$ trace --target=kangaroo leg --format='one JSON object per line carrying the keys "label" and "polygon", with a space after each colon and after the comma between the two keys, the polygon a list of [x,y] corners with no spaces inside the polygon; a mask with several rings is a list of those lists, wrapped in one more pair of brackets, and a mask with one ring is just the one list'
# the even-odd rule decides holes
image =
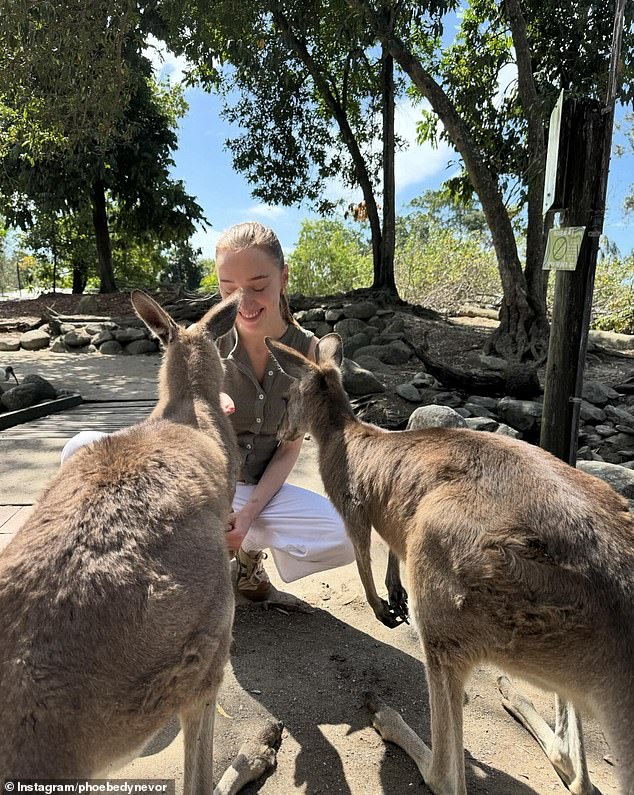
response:
{"label": "kangaroo leg", "polygon": [[213,788],[213,738],[217,690],[207,701],[196,708],[192,708],[180,716],[184,738],[184,754],[185,758],[183,795],[209,795]]}
{"label": "kangaroo leg", "polygon": [[573,795],[593,795],[598,792],[591,782],[587,766],[583,737],[581,719],[571,703],[563,701],[556,695],[556,722],[554,731],[539,714],[530,700],[514,688],[508,678],[503,676],[498,679],[498,686],[504,698],[503,705],[507,711],[517,719],[535,738],[565,785]]}
{"label": "kangaroo leg", "polygon": [[270,720],[254,739],[244,743],[230,766],[225,772],[214,791],[214,795],[234,795],[250,782],[256,780],[276,764],[276,750],[279,746],[283,724]]}
{"label": "kangaroo leg", "polygon": [[389,604],[396,616],[401,618],[408,624],[408,595],[402,584],[400,574],[400,563],[396,555],[391,550],[389,553],[385,584],[388,591]]}
{"label": "kangaroo leg", "polygon": [[432,745],[431,750],[396,711],[372,694],[366,695],[366,703],[372,714],[372,723],[384,740],[399,745],[415,762],[426,784],[435,795],[466,795],[462,721],[463,699],[463,679],[444,666],[428,663],[427,672],[430,692]]}
{"label": "kangaroo leg", "polygon": [[368,602],[378,620],[390,628],[394,628],[403,622],[403,618],[396,615],[394,609],[384,600],[379,597],[376,588],[371,567],[370,543],[371,529],[370,525],[353,527],[347,525],[346,529],[354,547],[357,566]]}

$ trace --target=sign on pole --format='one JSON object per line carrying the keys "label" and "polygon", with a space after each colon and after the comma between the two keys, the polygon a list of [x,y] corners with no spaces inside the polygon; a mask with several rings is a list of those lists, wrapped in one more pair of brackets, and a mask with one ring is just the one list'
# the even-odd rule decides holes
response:
{"label": "sign on pole", "polygon": [[543,270],[558,270],[575,271],[585,231],[585,226],[576,227],[566,227],[549,230],[543,266]]}
{"label": "sign on pole", "polygon": [[543,214],[545,215],[552,206],[556,199],[557,193],[557,186],[558,164],[561,134],[561,128],[563,113],[564,91],[562,90],[550,117],[549,132],[543,202]]}

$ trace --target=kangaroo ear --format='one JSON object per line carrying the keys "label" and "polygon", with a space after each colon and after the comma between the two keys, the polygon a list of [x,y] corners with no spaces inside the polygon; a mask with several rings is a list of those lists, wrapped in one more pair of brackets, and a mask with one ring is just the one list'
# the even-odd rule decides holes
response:
{"label": "kangaroo ear", "polygon": [[206,326],[208,332],[212,337],[215,340],[227,333],[233,328],[237,317],[242,297],[242,290],[240,289],[235,291],[226,299],[217,304],[205,314],[199,323]]}
{"label": "kangaroo ear", "polygon": [[316,349],[316,360],[318,364],[333,363],[340,369],[343,359],[343,345],[341,337],[335,333],[329,333],[319,340]]}
{"label": "kangaroo ear", "polygon": [[147,294],[139,290],[133,290],[131,294],[131,301],[136,314],[159,339],[166,346],[176,338],[177,330],[177,325],[159,304]]}
{"label": "kangaroo ear", "polygon": [[314,364],[299,352],[283,344],[269,338],[265,336],[265,342],[271,354],[286,374],[292,378],[296,379],[300,379],[315,368]]}

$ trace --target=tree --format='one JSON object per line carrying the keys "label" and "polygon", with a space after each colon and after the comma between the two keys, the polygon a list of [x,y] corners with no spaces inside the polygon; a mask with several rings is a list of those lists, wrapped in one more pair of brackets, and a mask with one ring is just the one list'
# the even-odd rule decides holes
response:
{"label": "tree", "polygon": [[166,267],[161,274],[160,279],[167,281],[181,284],[187,290],[195,290],[199,288],[204,274],[204,266],[201,262],[200,256],[202,252],[200,248],[194,249],[189,241],[183,241],[172,246],[166,254]]}
{"label": "tree", "polygon": [[312,295],[321,295],[363,287],[367,285],[372,271],[372,262],[367,243],[358,231],[337,220],[321,219],[317,220],[303,220],[297,244],[289,258],[289,291]]}
{"label": "tree", "polygon": [[[324,185],[335,176],[362,191],[365,216],[370,227],[374,268],[373,287],[397,295],[393,270],[395,213],[394,150],[398,144],[394,132],[394,103],[402,89],[402,80],[395,73],[393,58],[385,48],[376,47],[374,34],[352,17],[345,2],[298,3],[270,0],[262,4],[243,4],[238,11],[233,3],[217,3],[212,7],[184,2],[178,12],[167,21],[162,34],[175,51],[184,53],[199,66],[223,56],[230,66],[223,74],[227,117],[241,127],[241,135],[229,142],[236,166],[254,186],[253,195],[269,203],[288,205],[308,200],[322,213],[333,210],[333,201],[324,197]],[[385,2],[380,14],[389,28],[405,24],[395,5]],[[170,25],[178,27],[170,34]]]}
{"label": "tree", "polygon": [[38,214],[46,218],[58,213],[73,214],[78,218],[90,209],[98,262],[101,292],[110,292],[116,289],[112,260],[111,221],[115,222],[118,235],[155,238],[165,245],[187,239],[195,230],[194,222],[204,222],[202,208],[185,191],[183,183],[170,178],[170,169],[173,164],[171,153],[177,144],[175,129],[186,108],[181,88],[160,87],[151,79],[151,64],[139,51],[139,42],[130,41],[126,59],[131,76],[132,93],[126,110],[107,144],[101,147],[54,150],[36,157],[24,147],[16,146],[5,156],[0,174],[0,199],[3,211],[11,225],[23,228],[33,225]]}
{"label": "tree", "polygon": [[[589,0],[556,3],[557,8],[537,0],[507,0],[501,5],[491,0],[473,0],[465,10],[457,42],[443,51],[438,40],[423,34],[408,41],[389,29],[367,0],[347,0],[365,18],[411,80],[415,89],[431,103],[433,114],[422,127],[423,137],[434,139],[438,132],[437,121],[443,122],[442,136],[448,137],[461,155],[465,173],[450,185],[459,196],[475,192],[483,208],[495,248],[504,294],[499,327],[488,343],[491,350],[519,359],[545,356],[548,325],[545,308],[545,284],[540,270],[546,227],[541,216],[547,123],[555,94],[562,88],[577,87],[582,93],[600,96],[606,76],[614,8],[613,3],[597,4]],[[519,205],[527,209],[526,270],[522,271],[518,247],[507,205],[513,177],[519,184]],[[514,59],[517,69],[517,85],[498,109],[495,102],[499,70]],[[421,23],[422,8],[410,5],[415,27]],[[631,72],[631,38],[625,63]]]}

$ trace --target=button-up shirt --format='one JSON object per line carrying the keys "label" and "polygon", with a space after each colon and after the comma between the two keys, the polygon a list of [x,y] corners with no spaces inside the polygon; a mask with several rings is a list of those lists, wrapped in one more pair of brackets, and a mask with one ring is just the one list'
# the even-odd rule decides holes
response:
{"label": "button-up shirt", "polygon": [[[258,381],[248,356],[235,329],[217,340],[218,348],[225,367],[223,390],[234,400],[235,411],[230,418],[237,436],[241,457],[239,480],[252,484],[258,482],[278,447],[277,433],[285,413],[289,390],[292,379],[284,373],[272,356],[268,359],[262,383]],[[313,333],[290,323],[284,334],[279,338],[280,342],[307,356]]]}

